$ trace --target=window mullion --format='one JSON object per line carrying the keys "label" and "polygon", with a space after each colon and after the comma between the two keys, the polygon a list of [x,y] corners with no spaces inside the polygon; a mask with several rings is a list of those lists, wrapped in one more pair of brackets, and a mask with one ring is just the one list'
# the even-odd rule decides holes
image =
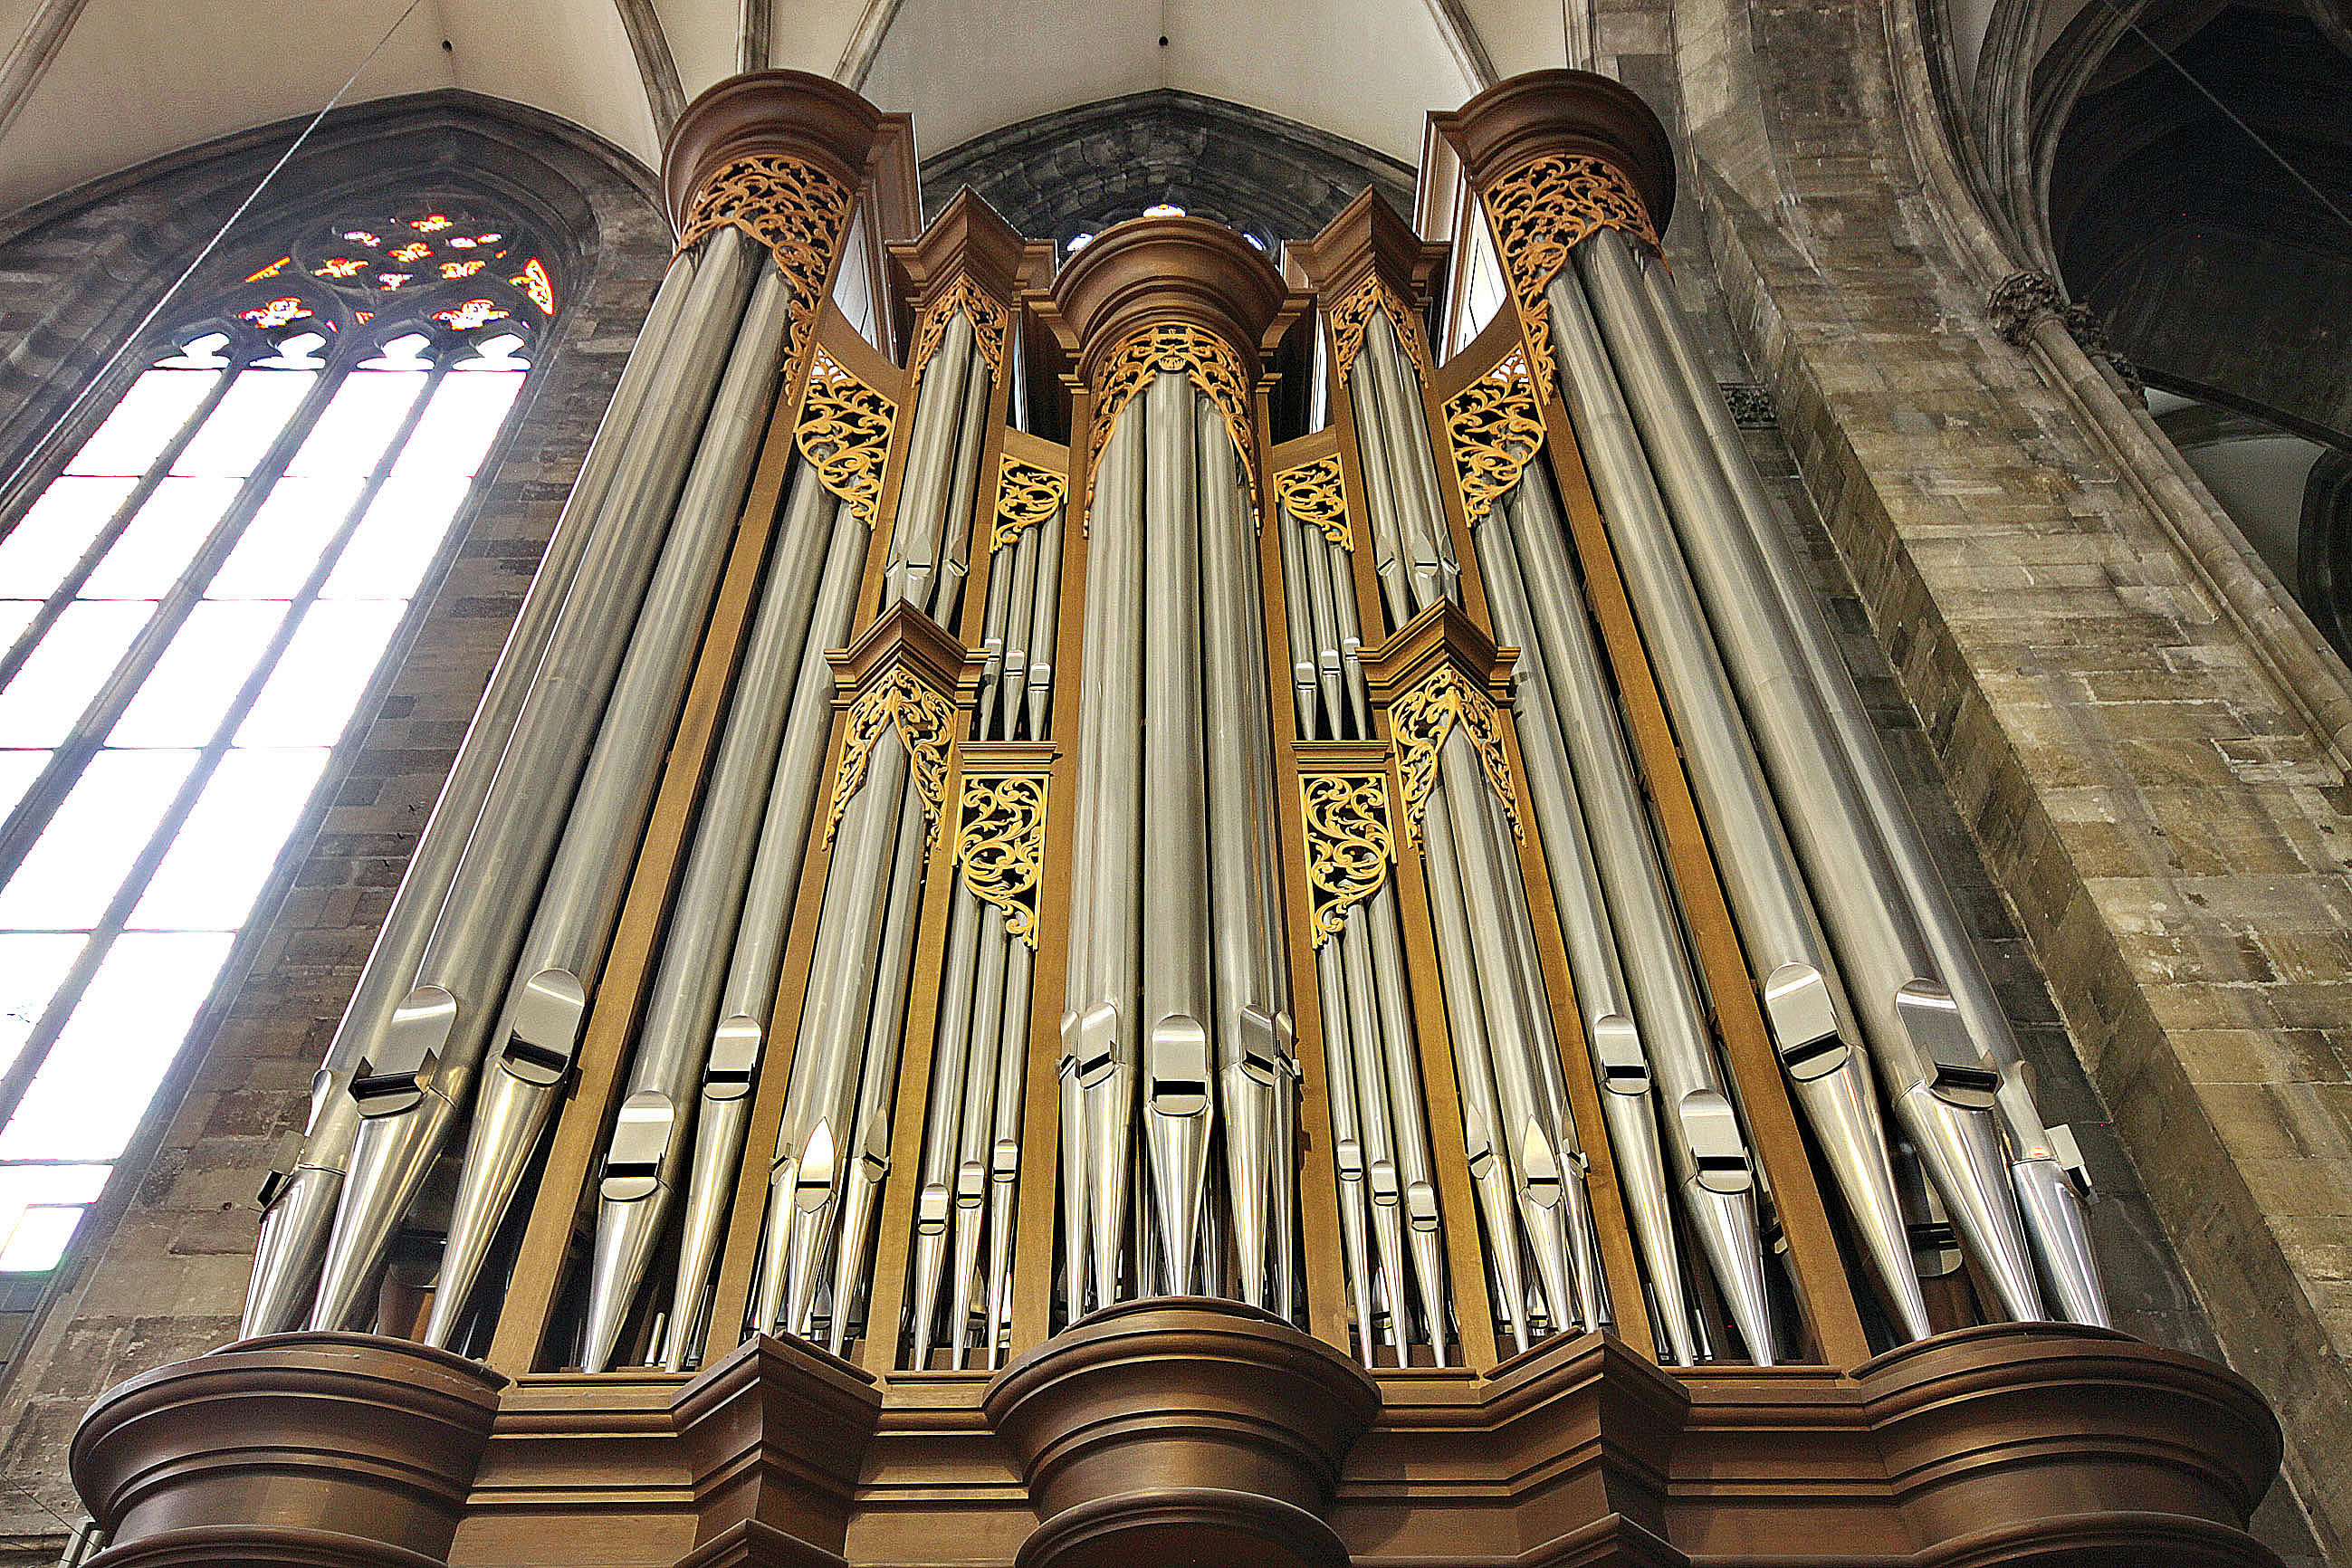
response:
{"label": "window mullion", "polygon": [[[0,1130],[6,1127],[42,1062],[79,1005],[86,990],[213,777],[299,626],[303,612],[318,602],[318,596],[407,444],[446,372],[437,365],[426,379],[337,529],[289,602],[289,607],[205,745],[141,853],[127,873],[8,1070],[0,1076]],[[304,426],[317,411],[305,405]],[[281,464],[291,455],[272,453]]]}
{"label": "window mullion", "polygon": [[154,612],[64,741],[55,750],[0,835],[0,887],[5,887],[92,758],[104,745],[105,738],[204,595],[212,581],[347,374],[320,374],[194,558],[157,603]]}
{"label": "window mullion", "polygon": [[[0,688],[5,688],[21,668],[163,482],[194,436],[226,395],[237,373],[226,369],[152,464],[10,648],[0,654]],[[18,527],[50,483],[64,476],[64,464],[73,459],[70,451],[58,460],[58,469],[27,496]]]}

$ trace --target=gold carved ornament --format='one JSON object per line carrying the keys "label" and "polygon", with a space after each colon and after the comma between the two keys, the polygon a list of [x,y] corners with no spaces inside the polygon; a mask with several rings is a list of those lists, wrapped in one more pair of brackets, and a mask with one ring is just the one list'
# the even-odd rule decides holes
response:
{"label": "gold carved ornament", "polygon": [[1037,893],[1042,876],[1048,777],[1034,773],[967,776],[963,784],[956,856],[964,884],[975,898],[998,909],[1004,917],[1008,936],[1036,949]]}
{"label": "gold carved ornament", "polygon": [[874,524],[895,421],[896,405],[818,347],[812,362],[806,393],[794,429],[795,442],[826,489],[851,507],[870,529]]}
{"label": "gold carved ornament", "polygon": [[1497,183],[1484,195],[1497,247],[1536,362],[1534,372],[1540,396],[1551,396],[1555,371],[1546,289],[1565,266],[1577,244],[1604,226],[1631,235],[1654,251],[1660,247],[1656,230],[1632,184],[1612,164],[1588,155],[1541,154]]}
{"label": "gold carved ornament", "polygon": [[1344,385],[1360,352],[1370,320],[1375,312],[1386,312],[1405,353],[1425,380],[1432,373],[1432,363],[1419,314],[1402,300],[1379,277],[1369,277],[1328,314],[1328,322],[1332,339],[1334,380]]}
{"label": "gold carved ornament", "polygon": [[959,710],[952,700],[929,687],[903,667],[894,668],[858,696],[848,711],[841,754],[830,799],[824,843],[830,847],[845,808],[865,781],[873,749],[886,732],[895,728],[909,759],[909,775],[921,799],[926,823],[926,855],[936,837],[943,805],[950,749]]}
{"label": "gold carved ornament", "polygon": [[731,225],[768,249],[777,267],[793,284],[788,363],[796,364],[804,350],[818,310],[827,294],[826,277],[856,195],[850,188],[817,166],[784,154],[759,154],[731,160],[698,192],[687,215],[678,248],[683,253],[720,226]]}
{"label": "gold carved ornament", "polygon": [[1314,945],[1318,948],[1344,929],[1349,910],[1376,894],[1387,879],[1393,855],[1385,779],[1381,774],[1309,773],[1300,778],[1300,796],[1308,858]]}
{"label": "gold carved ornament", "polygon": [[1333,454],[1281,471],[1275,479],[1276,502],[1297,521],[1318,528],[1335,547],[1352,552],[1352,540],[1347,519],[1339,458]]}
{"label": "gold carved ornament", "polygon": [[1458,723],[1468,738],[1517,838],[1525,838],[1496,709],[1488,697],[1454,667],[1444,664],[1389,706],[1391,728],[1398,753],[1407,839],[1416,849],[1422,844],[1422,823],[1437,777],[1442,749]]}
{"label": "gold carved ornament", "polygon": [[1013,543],[1024,529],[1048,521],[1066,505],[1067,485],[1063,475],[1007,455],[1002,460],[991,546],[992,553]]}
{"label": "gold carved ornament", "polygon": [[1237,353],[1216,336],[1191,324],[1171,322],[1139,329],[1121,342],[1107,359],[1099,377],[1087,453],[1087,508],[1090,513],[1095,478],[1101,455],[1122,411],[1160,372],[1181,372],[1218,407],[1235,447],[1255,510],[1258,496],[1250,416],[1252,405],[1251,381]]}
{"label": "gold carved ornament", "polygon": [[1001,374],[1004,343],[1009,326],[1008,309],[976,285],[968,273],[961,274],[926,308],[919,326],[917,345],[913,358],[913,381],[919,382],[943,338],[951,318],[961,310],[971,318],[976,349],[988,366],[992,376]]}
{"label": "gold carved ornament", "polygon": [[1463,500],[1465,521],[1474,527],[1490,514],[1496,503],[1519,483],[1527,467],[1541,447],[1547,434],[1530,384],[1526,350],[1515,346],[1494,367],[1446,400],[1444,418]]}

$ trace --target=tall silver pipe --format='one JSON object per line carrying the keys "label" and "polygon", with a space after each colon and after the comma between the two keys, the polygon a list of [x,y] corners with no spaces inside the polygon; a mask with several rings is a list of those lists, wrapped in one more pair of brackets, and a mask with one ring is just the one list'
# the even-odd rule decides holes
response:
{"label": "tall silver pipe", "polygon": [[1141,729],[1133,721],[1142,701],[1143,418],[1140,404],[1129,403],[1108,441],[1095,482],[1088,555],[1073,875],[1076,879],[1062,1053],[1068,1088],[1064,1110],[1075,1144],[1065,1149],[1066,1284],[1071,1317],[1115,1300],[1131,1190],[1129,1159],[1139,1053],[1138,1034],[1141,955],[1140,905]]}
{"label": "tall silver pipe", "polygon": [[982,739],[997,738],[999,703],[1003,700],[1003,661],[1006,622],[1012,611],[1012,574],[992,556],[983,616],[981,648],[983,659],[976,713],[976,733]]}
{"label": "tall silver pipe", "polygon": [[793,291],[780,269],[761,266],[692,466],[547,879],[492,1041],[499,1043],[479,1089],[425,1342],[447,1345],[569,1074],[635,861],[628,850],[641,840],[740,513],[787,339]]}
{"label": "tall silver pipe", "polygon": [[989,914],[960,876],[953,889],[947,936],[923,1146],[919,1155],[912,1253],[911,1365],[919,1370],[928,1366],[940,1297],[943,1262],[950,1241],[956,1157],[956,1119],[967,1068],[980,949]]}
{"label": "tall silver pipe", "polygon": [[[1297,735],[1307,740],[1322,739],[1315,639],[1310,619],[1305,559],[1305,526],[1297,521],[1286,507],[1277,510],[1278,547],[1283,577],[1286,644],[1289,652]],[[1329,733],[1339,734],[1336,725]]]}
{"label": "tall silver pipe", "polygon": [[2032,1320],[2043,1312],[1992,1116],[2000,1071],[1960,1018],[1823,709],[1823,696],[1805,677],[1792,631],[1659,324],[1628,246],[1616,230],[1601,231],[1573,255],[1701,594],[1801,859],[1809,872],[1874,1053],[1891,1076],[1890,1098],[2007,1315]]}
{"label": "tall silver pipe", "polygon": [[1435,1364],[1447,1365],[1449,1293],[1444,1270],[1440,1214],[1433,1182],[1427,1113],[1419,1074],[1418,1049],[1392,886],[1383,886],[1366,900],[1355,926],[1370,956],[1382,1063],[1395,1131],[1395,1145],[1407,1245]]}
{"label": "tall silver pipe", "polygon": [[[975,502],[983,476],[981,472],[992,383],[985,360],[974,348],[963,385],[955,458],[945,512],[941,520],[943,573],[930,597],[928,613],[943,626],[954,626],[969,570],[968,556],[972,542]],[[980,525],[984,533],[988,525],[984,519]]]}
{"label": "tall silver pipe", "polygon": [[1009,949],[1013,943],[992,911],[979,934],[980,958],[972,1001],[971,1047],[961,1089],[956,1131],[948,1321],[951,1370],[963,1367],[989,1182],[990,1142],[994,1128],[992,1101],[999,1076],[996,1047],[1003,1034]]}
{"label": "tall silver pipe", "polygon": [[1327,1099],[1335,1165],[1343,1263],[1356,1320],[1359,1358],[1366,1366],[1376,1364],[1375,1302],[1369,1233],[1370,1196],[1357,1091],[1359,1080],[1344,978],[1336,947],[1328,942],[1318,953],[1317,965],[1325,1047]]}
{"label": "tall silver pipe", "polygon": [[885,573],[885,598],[905,598],[929,612],[943,556],[941,526],[951,492],[964,386],[975,356],[971,319],[960,311],[950,316],[940,342],[923,372],[913,414],[914,420]]}
{"label": "tall silver pipe", "polygon": [[1511,538],[1507,501],[1473,531],[1497,639],[1521,650],[1513,687],[1521,753],[1526,762],[1529,804],[1540,829],[1549,879],[1621,1189],[1649,1278],[1667,1354],[1676,1364],[1693,1364],[1698,1357],[1652,1100],[1653,1071],[1643,1028],[1619,957],[1619,943],[1597,873],[1579,786],[1568,763],[1545,651],[1534,628]]}
{"label": "tall silver pipe", "polygon": [[809,973],[825,983],[810,986],[803,1005],[771,1175],[754,1328],[804,1334],[844,1164],[851,1152],[848,1126],[872,1001],[901,803],[908,771],[908,754],[895,727],[889,727],[872,744],[863,784],[845,805],[837,826]]}
{"label": "tall silver pipe", "polygon": [[1459,563],[1454,557],[1439,489],[1433,453],[1420,395],[1418,377],[1385,311],[1375,311],[1368,322],[1351,377],[1351,387],[1369,395],[1358,398],[1358,406],[1369,402],[1384,429],[1384,444],[1394,468],[1394,499],[1399,510],[1399,529],[1414,586],[1416,603],[1424,605],[1437,598],[1458,599]]}
{"label": "tall silver pipe", "polygon": [[628,429],[566,597],[410,987],[366,1056],[354,1063],[352,1092],[362,1118],[323,1265],[311,1325],[331,1331],[365,1326],[371,1292],[401,1222],[468,1100],[495,1016],[490,994],[510,971],[535,894],[551,858],[665,531],[661,524],[676,499],[734,338],[755,265],[750,241],[730,227],[713,234],[695,271],[677,331],[664,346],[638,421]]}
{"label": "tall silver pipe", "polygon": [[760,1065],[824,764],[835,679],[825,651],[846,641],[868,548],[869,531],[846,502],[832,505],[831,534],[759,830],[758,847],[737,922],[700,1086],[664,1362],[667,1371],[685,1371],[709,1306],[723,1223],[737,1184],[751,1106],[751,1094]]}
{"label": "tall silver pipe", "polygon": [[[838,1355],[846,1342],[859,1292],[870,1284],[875,1202],[891,1162],[892,1110],[902,1049],[919,900],[927,861],[924,806],[917,791],[904,790],[868,1023],[852,1116],[850,1150],[841,1175],[839,1217],[835,1235],[827,1347]],[[895,1342],[896,1303],[883,1305],[881,1319],[866,1326]]]}
{"label": "tall silver pipe", "polygon": [[1717,1067],[1706,1022],[1709,1009],[1695,975],[1609,682],[1569,557],[1565,533],[1548,486],[1538,477],[1509,498],[1507,520],[1522,574],[1531,626],[1549,657],[1546,670],[1568,756],[1584,805],[1595,866],[1605,893],[1659,1097],[1664,1146],[1691,1226],[1755,1363],[1770,1364],[1776,1354],[1752,1195],[1753,1162]]}
{"label": "tall silver pipe", "polygon": [[1266,672],[1256,524],[1236,452],[1216,409],[1204,398],[1195,398],[1196,437],[1200,454],[1201,684],[1205,746],[1208,865],[1215,966],[1216,1064],[1223,1111],[1226,1184],[1242,1300],[1262,1308],[1276,1302],[1277,1261],[1286,1255],[1297,1076],[1276,858],[1272,729],[1274,715]]}
{"label": "tall silver pipe", "polygon": [[1037,569],[1031,609],[1030,658],[1025,695],[1027,737],[1034,742],[1049,738],[1053,666],[1058,623],[1060,569],[1066,516],[1060,511],[1029,531],[1036,535]]}
{"label": "tall silver pipe", "polygon": [[1039,541],[1034,529],[1024,531],[1013,548],[1011,598],[1012,611],[1004,629],[1004,647],[1000,711],[1003,739],[1014,739],[1023,710],[1031,659]]}
{"label": "tall silver pipe", "polygon": [[1784,616],[1806,674],[1820,695],[1827,721],[1919,926],[1927,949],[1971,1036],[1990,1054],[2001,1076],[1996,1107],[2009,1136],[2011,1172],[2043,1280],[2066,1320],[2100,1327],[2110,1321],[2080,1201],[2088,1183],[2067,1130],[2044,1126],[2026,1079],[2021,1050],[1967,926],[1910,811],[1815,596],[1777,525],[1775,513],[1659,268],[1643,268],[1643,289],[1721,471],[1729,484],[1756,558]]}
{"label": "tall silver pipe", "polygon": [[411,984],[561,610],[570,592],[595,517],[609,494],[625,447],[682,314],[696,263],[694,255],[680,255],[667,271],[467,732],[375,940],[320,1070],[334,1079],[315,1084],[312,1112],[299,1156],[264,1209],[241,1337],[287,1331],[299,1327],[315,1289],[360,1121],[348,1089],[352,1067],[377,1050],[397,1000]]}
{"label": "tall silver pipe", "polygon": [[1664,692],[1753,974],[1759,976],[1763,1018],[1799,1104],[1812,1125],[1862,1246],[1896,1320],[1911,1339],[1932,1331],[1906,1246],[1868,1058],[1771,795],[1673,533],[1665,507],[1580,286],[1564,271],[1547,290],[1562,392],[1586,446],[1591,478]]}
{"label": "tall silver pipe", "polygon": [[1388,1342],[1395,1348],[1399,1365],[1410,1364],[1412,1321],[1408,1300],[1402,1182],[1396,1154],[1396,1136],[1381,1058],[1382,1046],[1377,1015],[1379,1006],[1369,963],[1359,942],[1364,924],[1351,918],[1349,927],[1333,938],[1328,947],[1337,961],[1349,1039],[1354,1102],[1361,1146],[1360,1159],[1372,1244],[1390,1308]]}
{"label": "tall silver pipe", "polygon": [[1401,626],[1426,601],[1418,588],[1408,555],[1402,517],[1404,503],[1399,499],[1398,458],[1391,452],[1392,442],[1370,372],[1361,364],[1360,352],[1358,364],[1349,371],[1350,403],[1360,453],[1370,529],[1373,540],[1375,574],[1391,624]]}
{"label": "tall silver pipe", "polygon": [[1316,689],[1332,738],[1344,735],[1344,675],[1337,605],[1340,588],[1335,582],[1334,562],[1326,542],[1318,533],[1303,542],[1308,623],[1313,636],[1312,652]]}
{"label": "tall silver pipe", "polygon": [[1034,954],[1026,942],[1010,942],[1005,1005],[1000,1033],[990,1161],[985,1363],[992,1371],[1002,1365],[1002,1347],[1009,1315],[1017,1193],[1024,1129],[1024,1100]]}
{"label": "tall silver pipe", "polygon": [[605,1371],[671,1208],[693,1123],[695,1086],[707,1070],[724,969],[720,956],[737,929],[791,700],[792,682],[806,640],[835,506],[810,464],[796,468],[780,533],[765,575],[682,879],[639,1028],[620,1116],[604,1157],[583,1336],[583,1371]]}
{"label": "tall silver pipe", "polygon": [[1444,784],[1433,787],[1422,825],[1433,933],[1438,950],[1440,978],[1464,1117],[1466,1157],[1490,1245],[1487,1252],[1500,1308],[1518,1350],[1532,1343],[1523,1259],[1528,1246],[1526,1226],[1519,1215],[1517,1165],[1498,1096],[1477,969],[1473,955],[1472,918],[1465,903],[1462,868],[1450,819],[1439,793]]}
{"label": "tall silver pipe", "polygon": [[1179,372],[1160,371],[1141,395],[1147,437],[1144,525],[1144,618],[1142,881],[1152,891],[1143,909],[1143,1130],[1152,1205],[1169,1294],[1192,1295],[1205,1209],[1215,1083],[1208,847],[1202,842],[1209,805],[1201,763],[1203,752],[1200,521],[1202,491],[1192,384]]}

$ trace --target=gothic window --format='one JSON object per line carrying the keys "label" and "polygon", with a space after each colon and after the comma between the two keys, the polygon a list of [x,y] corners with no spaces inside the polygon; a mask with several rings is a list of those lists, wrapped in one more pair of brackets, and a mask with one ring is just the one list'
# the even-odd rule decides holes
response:
{"label": "gothic window", "polygon": [[250,257],[243,281],[177,321],[92,428],[36,479],[0,539],[0,1277],[53,1268],[188,1036],[221,988],[236,943],[436,565],[487,456],[509,420],[558,297],[545,251],[505,225],[450,207],[364,214],[324,228],[283,255]]}

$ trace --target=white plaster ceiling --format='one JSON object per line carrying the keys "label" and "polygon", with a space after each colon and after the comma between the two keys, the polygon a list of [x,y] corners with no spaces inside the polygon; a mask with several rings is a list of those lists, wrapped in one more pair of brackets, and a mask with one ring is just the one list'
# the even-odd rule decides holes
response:
{"label": "white plaster ceiling", "polygon": [[[1273,6],[1240,0],[772,0],[770,62],[849,79],[882,107],[914,112],[920,146],[932,153],[1007,122],[1122,93],[1164,85],[1223,99],[1306,122],[1410,162],[1418,155],[1425,110],[1454,107],[1477,89],[1458,31],[1449,39],[1447,11],[1492,34],[1506,71],[1559,61],[1558,4],[1543,0],[1297,0]],[[0,0],[0,214],[181,148],[318,110],[407,6],[409,0]],[[453,87],[531,106],[587,128],[649,164],[657,154],[664,73],[686,100],[736,69],[742,47],[744,0],[420,0],[347,97],[347,102]]]}

